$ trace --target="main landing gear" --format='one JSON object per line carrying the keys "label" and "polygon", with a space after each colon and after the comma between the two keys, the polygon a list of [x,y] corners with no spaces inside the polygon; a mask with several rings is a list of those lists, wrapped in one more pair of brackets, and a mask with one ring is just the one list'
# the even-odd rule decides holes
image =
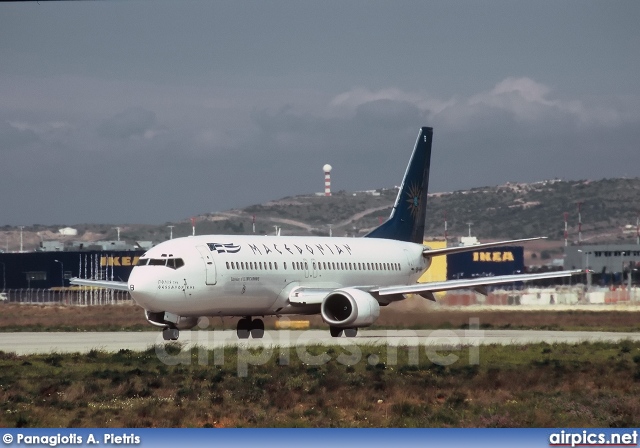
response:
{"label": "main landing gear", "polygon": [[163,330],[163,339],[166,341],[173,341],[178,340],[179,336],[179,331],[177,328],[165,327]]}
{"label": "main landing gear", "polygon": [[340,337],[344,334],[347,337],[353,337],[357,336],[358,328],[341,328],[330,326],[330,333],[332,337]]}
{"label": "main landing gear", "polygon": [[261,339],[264,335],[264,322],[260,319],[253,319],[249,316],[239,320],[237,326],[237,335],[239,339],[248,339],[250,335],[253,339]]}

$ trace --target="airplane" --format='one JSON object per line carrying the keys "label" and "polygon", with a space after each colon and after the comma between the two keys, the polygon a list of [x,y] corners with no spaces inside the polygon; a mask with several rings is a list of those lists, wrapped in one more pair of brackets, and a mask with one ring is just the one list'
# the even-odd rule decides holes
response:
{"label": "airplane", "polygon": [[435,292],[457,289],[473,289],[486,294],[486,286],[491,285],[569,276],[583,272],[578,270],[531,274],[522,274],[426,283],[416,282],[430,266],[432,257],[529,241],[540,238],[529,238],[487,243],[473,246],[432,249],[423,244],[433,131],[431,127],[421,127],[389,219],[361,238],[305,236],[207,235],[178,238],[163,242],[145,252],[133,268],[127,282],[73,278],[70,282],[75,285],[96,286],[129,291],[131,298],[145,310],[146,319],[152,324],[162,328],[164,340],[178,340],[180,330],[194,328],[201,316],[240,316],[236,330],[239,339],[261,338],[264,334],[263,316],[304,315],[321,315],[333,337],[355,337],[359,329],[373,324],[379,316],[381,307],[405,299],[407,294],[415,294],[433,301]]}

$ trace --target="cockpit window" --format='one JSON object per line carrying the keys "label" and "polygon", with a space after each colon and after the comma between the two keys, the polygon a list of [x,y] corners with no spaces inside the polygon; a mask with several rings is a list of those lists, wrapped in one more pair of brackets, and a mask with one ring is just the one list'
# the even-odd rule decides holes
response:
{"label": "cockpit window", "polygon": [[154,266],[164,266],[168,267],[172,269],[178,269],[185,265],[183,259],[179,258],[152,258],[150,259],[140,259],[136,265],[137,266],[145,265]]}
{"label": "cockpit window", "polygon": [[178,269],[183,266],[184,266],[184,261],[180,258],[169,258],[171,259],[167,259],[167,267],[169,267],[173,269]]}

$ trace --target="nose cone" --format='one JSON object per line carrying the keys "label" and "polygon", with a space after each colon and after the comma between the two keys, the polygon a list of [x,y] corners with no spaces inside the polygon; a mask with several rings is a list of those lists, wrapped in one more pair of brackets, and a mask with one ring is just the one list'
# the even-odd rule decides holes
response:
{"label": "nose cone", "polygon": [[130,294],[133,300],[148,311],[162,311],[161,309],[157,309],[157,279],[149,275],[149,269],[145,266],[133,268],[128,281]]}

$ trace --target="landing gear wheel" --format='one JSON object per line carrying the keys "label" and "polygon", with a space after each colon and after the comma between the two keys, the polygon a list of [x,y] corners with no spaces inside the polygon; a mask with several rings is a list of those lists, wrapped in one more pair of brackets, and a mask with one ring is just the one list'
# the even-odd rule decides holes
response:
{"label": "landing gear wheel", "polygon": [[356,337],[358,330],[358,328],[347,328],[349,329],[344,329],[344,333],[346,337]]}
{"label": "landing gear wheel", "polygon": [[249,318],[243,318],[238,321],[237,326],[237,337],[240,339],[248,339],[250,335],[251,323],[251,319]]}
{"label": "landing gear wheel", "polygon": [[179,336],[179,330],[176,328],[174,328],[167,327],[163,329],[163,339],[166,341],[173,341],[178,340]]}
{"label": "landing gear wheel", "polygon": [[264,335],[264,322],[260,319],[256,319],[251,321],[250,329],[251,337],[255,339],[259,339],[263,337]]}
{"label": "landing gear wheel", "polygon": [[330,333],[332,337],[341,337],[343,333],[343,329],[341,328],[330,326]]}

